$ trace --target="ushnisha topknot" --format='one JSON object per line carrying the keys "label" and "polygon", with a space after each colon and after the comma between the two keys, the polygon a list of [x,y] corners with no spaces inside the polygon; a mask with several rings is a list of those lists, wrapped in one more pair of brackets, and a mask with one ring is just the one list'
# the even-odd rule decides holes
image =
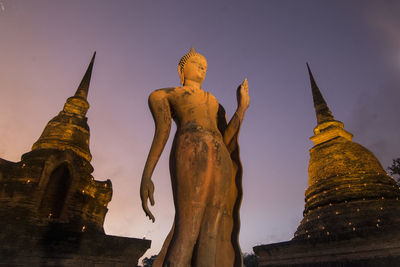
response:
{"label": "ushnisha topknot", "polygon": [[199,53],[196,52],[193,46],[192,46],[189,52],[190,53],[188,53],[182,57],[178,65],[180,68],[182,72],[184,68],[184,67],[186,63],[189,59],[191,57],[196,55],[204,58],[204,56]]}

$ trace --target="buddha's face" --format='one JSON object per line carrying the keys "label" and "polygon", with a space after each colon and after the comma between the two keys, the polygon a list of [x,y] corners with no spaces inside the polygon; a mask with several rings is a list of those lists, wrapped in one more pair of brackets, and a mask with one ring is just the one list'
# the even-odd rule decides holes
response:
{"label": "buddha's face", "polygon": [[184,80],[190,80],[201,84],[204,80],[206,75],[207,67],[207,62],[205,58],[201,56],[196,55],[189,58],[184,67],[183,72]]}

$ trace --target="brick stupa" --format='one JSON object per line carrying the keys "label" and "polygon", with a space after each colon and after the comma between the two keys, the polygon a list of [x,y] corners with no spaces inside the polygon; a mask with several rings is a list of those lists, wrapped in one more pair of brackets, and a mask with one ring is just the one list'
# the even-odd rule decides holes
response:
{"label": "brick stupa", "polygon": [[317,125],[314,130],[314,136],[310,138],[314,144],[310,151],[309,171],[309,184],[305,194],[305,202],[304,217],[301,222],[291,241],[254,247],[255,253],[259,256],[260,266],[400,266],[400,191],[398,185],[385,171],[373,153],[359,144],[352,141],[353,135],[345,130],[342,122],[335,120],[316,83],[308,65],[309,73],[315,110],[317,119]]}
{"label": "brick stupa", "polygon": [[20,162],[11,162],[0,158],[0,266],[136,266],[138,260],[150,246],[150,240],[112,236],[104,234],[103,224],[112,195],[112,185],[110,180],[96,181],[91,174],[94,170],[90,162],[92,157],[89,148],[90,133],[86,115],[89,106],[87,99],[88,92],[95,55],[94,55],[84,76],[74,96],[68,99],[62,111],[48,123],[39,139],[33,146],[31,151],[23,155]]}

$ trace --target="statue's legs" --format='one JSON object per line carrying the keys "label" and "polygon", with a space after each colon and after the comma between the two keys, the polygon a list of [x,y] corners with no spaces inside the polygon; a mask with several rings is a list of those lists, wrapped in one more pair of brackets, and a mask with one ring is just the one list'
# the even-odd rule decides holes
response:
{"label": "statue's legs", "polygon": [[215,267],[222,266],[231,267],[234,263],[234,252],[231,239],[233,224],[232,216],[223,211],[222,209],[214,207],[209,207],[205,214],[205,217],[212,216],[213,220],[209,220],[201,226],[198,243],[194,257],[192,260],[193,266],[200,267]]}
{"label": "statue's legs", "polygon": [[231,238],[233,227],[233,219],[232,215],[234,203],[236,199],[237,193],[236,187],[232,175],[232,163],[228,152],[225,147],[216,142],[214,146],[215,150],[213,154],[215,157],[216,164],[213,165],[213,185],[210,191],[208,202],[205,212],[199,235],[196,257],[192,261],[196,267],[215,267],[220,266],[229,267],[234,265],[234,251]]}
{"label": "statue's legs", "polygon": [[174,223],[163,245],[152,266],[153,267],[162,267],[163,265],[164,260],[170,243],[173,235],[174,234],[175,224],[176,223]]}
{"label": "statue's legs", "polygon": [[171,152],[170,167],[176,213],[174,231],[164,261],[164,266],[180,266],[178,267],[190,266],[193,253],[199,234],[203,219],[209,193],[212,186],[213,175],[212,171],[213,161],[213,150],[210,144],[214,137],[200,133],[191,133],[180,135],[174,142],[174,146]]}
{"label": "statue's legs", "polygon": [[173,228],[167,238],[154,266],[176,266],[211,267],[222,266],[226,267],[233,266],[234,260],[234,252],[231,237],[233,226],[232,211],[237,192],[232,176],[232,163],[228,152],[225,146],[213,136],[208,134],[191,132],[190,134],[178,136],[174,142],[170,160],[170,168],[176,213]]}

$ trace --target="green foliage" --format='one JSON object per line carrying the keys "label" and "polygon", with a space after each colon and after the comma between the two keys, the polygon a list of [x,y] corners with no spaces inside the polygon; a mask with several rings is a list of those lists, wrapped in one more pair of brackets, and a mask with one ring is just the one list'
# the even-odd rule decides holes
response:
{"label": "green foliage", "polygon": [[258,260],[257,256],[253,253],[244,253],[243,255],[243,259],[244,267],[258,267]]}
{"label": "green foliage", "polygon": [[388,167],[388,169],[391,175],[396,175],[396,177],[395,177],[398,184],[400,184],[400,158],[395,158],[397,159],[393,159],[392,165]]}
{"label": "green foliage", "polygon": [[153,264],[157,256],[158,255],[153,255],[149,258],[145,257],[142,261],[143,267],[151,267]]}

